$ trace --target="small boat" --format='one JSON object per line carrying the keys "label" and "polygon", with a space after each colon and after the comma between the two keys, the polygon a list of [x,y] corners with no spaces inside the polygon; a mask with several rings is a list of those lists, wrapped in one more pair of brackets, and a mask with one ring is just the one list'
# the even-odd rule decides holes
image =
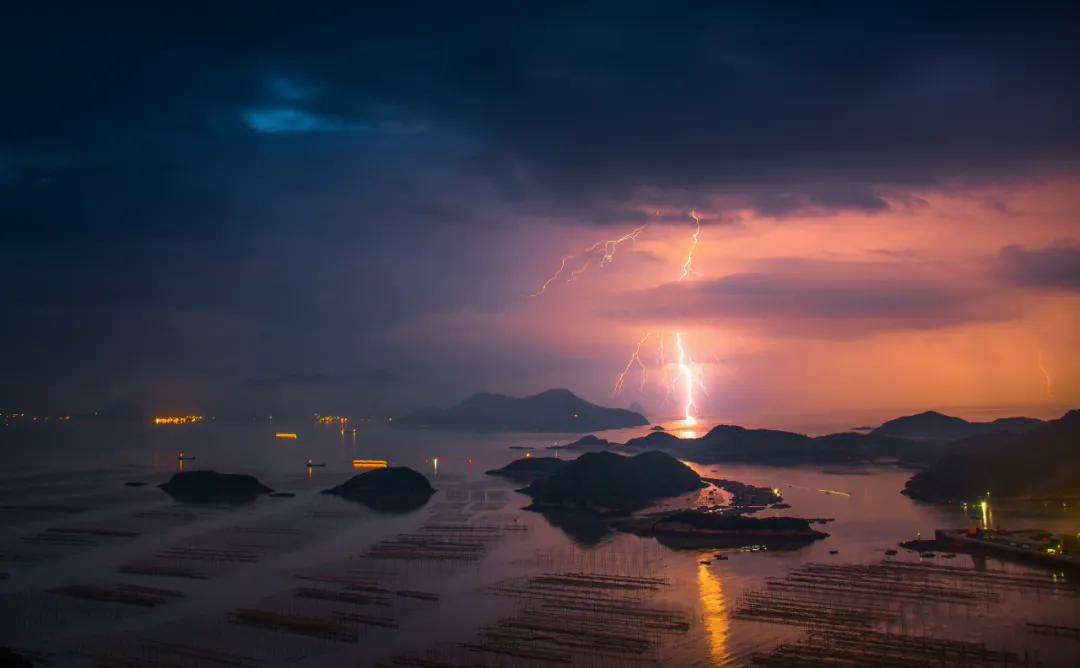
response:
{"label": "small boat", "polygon": [[834,555],[838,554],[839,550],[835,549],[828,550],[830,555]]}
{"label": "small boat", "polygon": [[889,556],[894,556],[898,554],[898,551],[894,549],[886,549],[884,553]]}
{"label": "small boat", "polygon": [[714,559],[720,561],[728,560],[727,556],[722,554],[718,554],[714,556]]}
{"label": "small boat", "polygon": [[700,563],[698,564],[705,565],[709,565],[711,564],[711,560],[702,560],[698,562]]}
{"label": "small boat", "polygon": [[309,459],[306,464],[307,468],[325,467],[327,465],[324,463],[315,463],[311,460]]}
{"label": "small boat", "polygon": [[928,552],[922,552],[920,553],[920,557],[927,558],[933,558],[936,556],[935,553],[927,551]]}
{"label": "small boat", "polygon": [[191,461],[196,459],[196,457],[194,456],[187,456],[182,452],[180,452],[178,456],[178,460],[181,461]]}

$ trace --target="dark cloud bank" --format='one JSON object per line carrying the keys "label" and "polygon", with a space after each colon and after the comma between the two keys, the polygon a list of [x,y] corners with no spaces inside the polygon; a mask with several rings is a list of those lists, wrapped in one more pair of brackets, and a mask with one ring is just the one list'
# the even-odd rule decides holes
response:
{"label": "dark cloud bank", "polygon": [[[999,180],[1077,167],[1077,16],[1066,4],[926,3],[493,3],[481,5],[263,2],[92,7],[82,3],[18,6],[0,22],[0,49],[7,67],[0,118],[0,304],[10,319],[0,344],[23,355],[6,366],[0,401],[70,402],[113,386],[94,381],[119,370],[118,388],[139,388],[163,373],[160,391],[179,396],[216,382],[323,372],[326,355],[352,369],[374,366],[365,347],[377,328],[417,315],[451,309],[492,309],[526,289],[512,274],[516,256],[486,248],[480,231],[519,220],[617,224],[632,222],[628,198],[680,207],[717,195],[779,217],[810,208],[880,211],[907,189]],[[1018,283],[1076,287],[1075,272],[1068,273],[1068,249],[1042,259],[1008,248],[1002,255],[1003,271]],[[752,292],[782,310],[788,308],[765,277],[741,276],[710,287],[730,303]],[[891,312],[949,310],[949,296],[883,296]],[[834,308],[858,310],[861,301],[833,294]],[[148,369],[132,362],[172,357],[179,361]]]}

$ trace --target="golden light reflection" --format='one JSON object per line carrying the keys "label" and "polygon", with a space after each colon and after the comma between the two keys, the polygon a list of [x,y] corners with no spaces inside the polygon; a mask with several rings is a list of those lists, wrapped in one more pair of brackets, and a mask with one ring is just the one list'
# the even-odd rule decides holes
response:
{"label": "golden light reflection", "polygon": [[279,432],[275,434],[275,438],[284,439],[297,439],[297,433],[291,433]]}
{"label": "golden light reflection", "polygon": [[988,501],[984,500],[980,502],[981,519],[982,529],[987,530],[993,528],[993,513]]}
{"label": "golden light reflection", "polygon": [[667,431],[681,439],[693,439],[698,438],[699,434],[698,425],[698,421],[695,417],[688,420],[681,420],[669,426]]}
{"label": "golden light reflection", "polygon": [[726,607],[722,583],[706,564],[698,564],[698,577],[699,595],[704,618],[707,639],[709,646],[710,657],[712,665],[721,665],[727,662],[729,658],[727,643],[730,621]]}

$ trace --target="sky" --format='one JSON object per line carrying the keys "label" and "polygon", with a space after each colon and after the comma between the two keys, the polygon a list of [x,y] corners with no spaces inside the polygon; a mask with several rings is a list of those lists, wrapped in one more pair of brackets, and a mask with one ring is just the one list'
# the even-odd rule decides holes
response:
{"label": "sky", "polygon": [[[695,383],[695,413],[746,424],[783,427],[833,414],[879,418],[934,408],[973,418],[1022,413],[1048,418],[1080,404],[1080,63],[1077,13],[1064,3],[390,3],[264,2],[122,8],[51,4],[9,8],[0,24],[4,101],[0,108],[0,346],[0,410],[79,412],[132,404],[157,412],[393,414],[423,404],[449,404],[480,390],[522,395],[562,386],[606,406],[638,403],[656,418],[683,412],[674,339],[680,334]],[[646,334],[639,359],[615,396],[616,377]],[[589,247],[634,235],[597,253]]]}

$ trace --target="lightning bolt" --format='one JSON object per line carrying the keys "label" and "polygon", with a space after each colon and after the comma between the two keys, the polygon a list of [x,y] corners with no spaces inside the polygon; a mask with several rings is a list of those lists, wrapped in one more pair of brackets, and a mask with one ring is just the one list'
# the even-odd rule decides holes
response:
{"label": "lightning bolt", "polygon": [[[622,244],[628,241],[633,244],[641,233],[647,228],[647,224],[638,227],[626,234],[614,239],[600,240],[582,251],[570,254],[563,257],[558,268],[530,297],[535,298],[543,294],[554,283],[565,275],[567,283],[576,281],[579,276],[587,271],[594,261],[597,261],[598,267],[602,268],[614,261],[617,248]],[[576,265],[568,269],[571,264]]]}
{"label": "lightning bolt", "polygon": [[696,424],[696,419],[693,414],[694,403],[693,396],[693,386],[694,388],[693,376],[688,355],[685,350],[682,332],[675,332],[675,338],[676,346],[678,353],[678,364],[679,374],[685,383],[685,389],[684,420],[688,425],[692,426]]}
{"label": "lightning bolt", "polygon": [[[641,357],[642,346],[652,337],[656,336],[661,379],[665,389],[664,406],[677,385],[682,385],[684,422],[690,427],[698,423],[695,414],[695,389],[706,390],[700,371],[695,371],[696,367],[689,353],[683,332],[678,331],[673,333],[677,356],[674,381],[668,382],[667,367],[664,348],[665,333],[649,332],[641,339],[621,372],[617,376],[612,395],[616,395],[622,390],[627,376],[636,366],[642,370],[641,388],[644,389],[648,376],[649,369]],[[696,223],[678,281],[683,281],[691,277],[696,273],[693,268],[693,256],[700,242],[701,222],[696,210],[691,210],[689,215]]]}
{"label": "lightning bolt", "polygon": [[654,333],[648,332],[638,343],[634,351],[623,370],[619,373],[612,391],[613,396],[618,394],[622,388],[626,377],[635,363],[642,369],[643,373],[642,387],[644,387],[645,381],[647,377],[647,368],[640,357],[641,348],[644,344]]}
{"label": "lightning bolt", "polygon": [[1046,367],[1043,353],[1040,349],[1038,353],[1038,367],[1045,379],[1045,386],[1047,397],[1052,400],[1054,399],[1050,373]]}
{"label": "lightning bolt", "polygon": [[573,259],[574,255],[567,255],[562,258],[559,268],[544,282],[538,290],[530,295],[530,297],[535,298],[544,293],[551,284],[561,276],[569,260]]}
{"label": "lightning bolt", "polygon": [[692,236],[692,241],[685,260],[682,266],[682,274],[679,279],[680,282],[690,276],[693,272],[692,264],[693,256],[699,242],[701,230],[701,224],[700,219],[695,210],[691,210],[689,215],[695,221],[696,229]]}

